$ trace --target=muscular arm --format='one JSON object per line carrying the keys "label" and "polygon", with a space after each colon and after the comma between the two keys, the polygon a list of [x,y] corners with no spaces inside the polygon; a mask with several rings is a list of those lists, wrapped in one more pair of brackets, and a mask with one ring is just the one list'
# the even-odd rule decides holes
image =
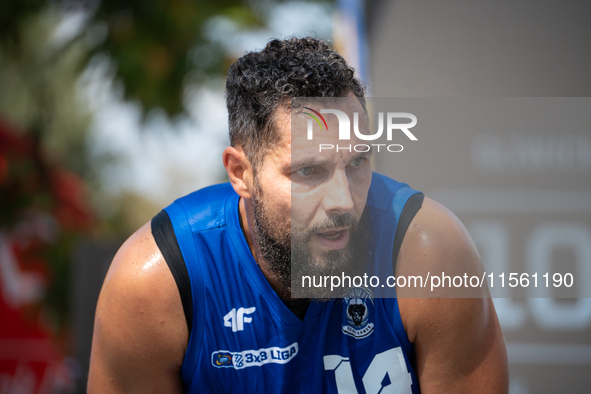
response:
{"label": "muscular arm", "polygon": [[[398,298],[400,312],[409,340],[415,345],[417,374],[422,393],[508,393],[508,375],[506,349],[492,300],[487,296],[489,291],[485,288],[470,295],[476,298]],[[479,256],[467,231],[452,213],[432,200],[426,198],[423,205],[410,226],[401,247],[398,262],[402,274],[416,271],[417,267],[422,271],[456,274],[466,271],[470,274],[482,273]]]}
{"label": "muscular arm", "polygon": [[180,297],[175,281],[151,234],[150,225],[146,224],[125,242],[115,257],[108,272],[101,291],[96,311],[93,338],[88,385],[88,393],[182,393],[180,370],[188,340],[188,332]]}

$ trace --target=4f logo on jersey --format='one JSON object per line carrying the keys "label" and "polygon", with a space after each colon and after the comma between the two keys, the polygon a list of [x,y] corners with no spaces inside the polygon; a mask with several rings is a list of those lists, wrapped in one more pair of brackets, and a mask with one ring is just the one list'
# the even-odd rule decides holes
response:
{"label": "4f logo on jersey", "polygon": [[234,308],[228,313],[223,317],[225,327],[231,327],[233,332],[241,331],[244,330],[244,323],[252,323],[252,317],[245,316],[250,314],[255,313],[256,307],[246,308],[241,307],[237,309]]}

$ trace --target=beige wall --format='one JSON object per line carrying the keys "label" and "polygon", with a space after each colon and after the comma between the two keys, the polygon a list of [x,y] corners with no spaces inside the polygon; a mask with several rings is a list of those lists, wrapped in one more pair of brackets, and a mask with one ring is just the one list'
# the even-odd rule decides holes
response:
{"label": "beige wall", "polygon": [[[466,225],[479,247],[485,266],[508,272],[525,272],[533,266],[549,264],[551,272],[572,272],[578,283],[591,264],[588,257],[591,243],[591,123],[566,129],[557,127],[491,131],[484,133],[467,130],[447,131],[445,135],[426,132],[399,155],[381,155],[376,162],[377,170],[388,173],[448,205]],[[391,2],[369,2],[369,30],[371,74],[370,88],[374,97],[518,97],[591,96],[591,3],[582,1],[492,1],[466,0],[422,1],[400,0]],[[591,381],[591,300],[526,299],[523,292],[509,290],[506,298],[495,301],[503,323],[510,358],[511,392],[515,394],[532,393],[586,392]]]}

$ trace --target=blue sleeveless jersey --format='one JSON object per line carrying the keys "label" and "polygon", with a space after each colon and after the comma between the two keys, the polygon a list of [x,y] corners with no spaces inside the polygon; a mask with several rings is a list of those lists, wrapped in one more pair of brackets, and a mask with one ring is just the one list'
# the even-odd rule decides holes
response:
{"label": "blue sleeveless jersey", "polygon": [[[365,289],[354,289],[348,298],[325,302],[311,301],[303,322],[284,304],[271,287],[256,263],[241,230],[238,209],[239,197],[228,183],[202,189],[176,201],[165,209],[171,220],[190,278],[193,303],[192,330],[181,371],[186,393],[415,393],[419,393],[417,378],[411,364],[413,349],[407,337],[400,318],[397,301],[393,298],[375,298]],[[392,274],[392,248],[396,226],[408,198],[417,192],[404,185],[374,172],[367,202],[371,223],[374,262],[382,273]]]}

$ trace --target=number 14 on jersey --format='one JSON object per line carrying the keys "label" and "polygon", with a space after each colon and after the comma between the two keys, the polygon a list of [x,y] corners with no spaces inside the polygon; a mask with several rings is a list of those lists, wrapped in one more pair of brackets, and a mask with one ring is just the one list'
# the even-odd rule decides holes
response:
{"label": "number 14 on jersey", "polygon": [[[367,394],[411,394],[412,379],[410,374],[407,369],[403,353],[400,347],[397,347],[375,355],[373,359],[362,378],[363,386]],[[324,367],[326,371],[334,371],[337,390],[338,394],[357,394],[350,358],[337,355],[326,355],[324,358]]]}

